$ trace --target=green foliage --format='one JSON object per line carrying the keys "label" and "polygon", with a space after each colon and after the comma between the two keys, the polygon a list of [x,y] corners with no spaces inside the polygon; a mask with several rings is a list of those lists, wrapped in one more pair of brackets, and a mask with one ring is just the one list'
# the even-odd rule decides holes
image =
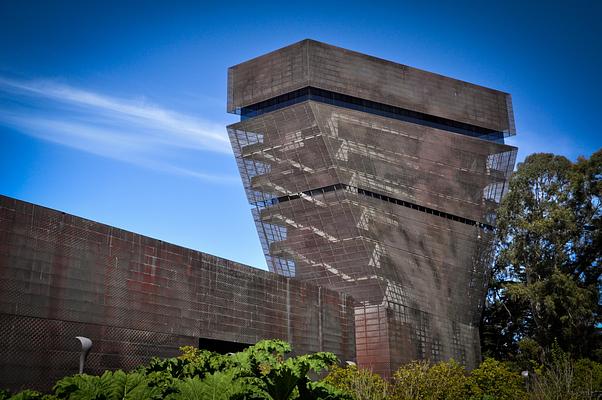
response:
{"label": "green foliage", "polygon": [[501,362],[488,357],[482,362],[478,368],[471,371],[469,378],[469,382],[472,399],[482,399],[511,400],[517,400],[526,399],[527,395],[523,378],[516,372],[512,371],[505,365]]}
{"label": "green foliage", "polygon": [[139,373],[126,373],[120,370],[113,372],[112,382],[108,387],[107,400],[116,400],[121,399],[125,400],[146,399],[152,398],[160,394],[159,389],[149,386],[147,377]]}
{"label": "green foliage", "polygon": [[258,388],[264,391],[270,399],[279,400],[299,397],[304,398],[343,398],[341,394],[329,389],[328,385],[312,385],[308,373],[318,373],[337,363],[337,358],[331,353],[317,353],[285,358],[285,355],[291,351],[290,345],[285,342],[277,340],[262,341],[232,356],[234,364],[233,368],[238,372],[238,376],[254,379]]}
{"label": "green foliage", "polygon": [[183,346],[178,349],[183,353],[181,355],[176,358],[186,361],[195,361],[202,357],[203,353],[205,351],[193,346]]}
{"label": "green foliage", "polygon": [[157,398],[161,393],[158,388],[149,386],[148,378],[142,374],[137,372],[127,373],[119,370],[114,372],[107,371],[100,376],[95,376],[83,374],[64,378],[57,382],[54,387],[54,391],[57,398],[61,399],[80,400],[117,400],[121,399],[126,400],[135,400],[142,399]]}
{"label": "green foliage", "polygon": [[359,369],[355,366],[349,366],[344,368],[338,367],[332,368],[330,372],[323,381],[350,394],[356,400],[382,400],[387,399],[390,391],[389,384],[379,375],[372,372],[366,369]]}
{"label": "green foliage", "polygon": [[353,398],[350,394],[331,385],[325,382],[319,381],[317,382],[308,382],[304,389],[299,390],[299,398],[305,400],[352,400]]}
{"label": "green foliage", "polygon": [[161,399],[178,392],[178,385],[180,381],[192,378],[198,378],[202,379],[208,375],[227,370],[233,367],[234,363],[231,359],[231,357],[203,350],[195,349],[191,347],[181,348],[183,354],[176,358],[161,359],[157,358],[153,358],[147,366],[142,366],[137,370],[147,377],[148,386],[158,389],[159,394],[154,398]]}
{"label": "green foliage", "polygon": [[440,362],[436,364],[431,364],[426,361],[415,361],[401,367],[394,373],[394,398],[401,400],[442,400],[467,399],[471,396],[470,387],[470,383],[464,368],[453,360],[446,362]]}
{"label": "green foliage", "polygon": [[540,371],[545,361],[544,350],[536,341],[530,338],[523,338],[518,343],[518,353],[513,358],[512,362],[516,371]]}
{"label": "green foliage", "polygon": [[[532,154],[520,164],[510,181],[510,192],[503,200],[497,214],[497,233],[498,239],[496,258],[490,281],[488,299],[481,328],[483,352],[498,359],[516,361],[524,365],[526,360],[519,343],[529,340],[537,344],[540,349],[550,349],[555,340],[565,350],[577,357],[600,357],[600,336],[601,317],[600,308],[602,245],[602,149],[588,159],[580,158],[575,164],[563,157],[550,154]],[[542,360],[531,360],[537,364]]]}
{"label": "green foliage", "polygon": [[[56,397],[38,392],[33,390],[24,390],[12,396],[12,397],[8,395],[8,392],[3,392],[5,393],[0,392],[0,399],[4,399],[4,398],[12,400],[55,400]],[[1,397],[5,395],[7,397]]]}
{"label": "green foliage", "polygon": [[234,370],[223,372],[216,372],[212,374],[208,374],[202,379],[197,377],[193,378],[187,378],[176,383],[176,391],[165,398],[169,400],[189,400],[206,399],[221,400],[251,398],[265,398],[259,389],[241,379],[236,379]]}
{"label": "green foliage", "polygon": [[108,371],[99,376],[83,374],[66,377],[58,381],[53,388],[54,395],[45,395],[31,391],[23,391],[11,397],[5,392],[0,392],[0,398],[42,400],[56,400],[60,399],[79,400],[200,399],[262,399],[273,400],[308,399],[351,400],[350,396],[328,384],[323,382],[314,382],[309,378],[309,374],[317,374],[338,362],[337,358],[331,353],[316,353],[293,357],[285,356],[292,350],[288,343],[278,340],[263,340],[239,353],[227,355],[186,347],[182,348],[182,355],[176,358],[161,359],[157,358],[129,373],[119,370],[114,372]]}
{"label": "green foliage", "polygon": [[[476,369],[469,373],[453,360],[432,364],[425,361],[416,361],[400,367],[390,383],[371,371],[353,366],[342,368],[336,366],[337,360],[332,353],[318,353],[287,357],[292,348],[285,342],[273,340],[260,342],[238,353],[225,355],[184,347],[181,357],[165,359],[154,358],[148,364],[128,373],[121,371],[107,371],[99,376],[83,374],[66,377],[55,383],[52,395],[26,390],[12,396],[7,392],[0,391],[0,399],[39,400],[127,400],[150,399],[186,400],[191,399],[238,400],[382,400],[387,399],[410,400],[440,400],[455,399],[478,400],[578,400],[595,398],[593,393],[602,389],[602,364],[586,359],[575,361],[556,344],[541,356],[544,363],[538,366],[529,383],[531,391],[525,392],[523,378],[505,363],[488,358]],[[331,370],[320,382],[310,379],[325,370]]]}
{"label": "green foliage", "polygon": [[531,384],[531,400],[588,400],[598,398],[595,393],[599,393],[602,388],[602,364],[588,359],[581,359],[576,362],[555,343],[548,353],[546,362],[538,373],[534,375]]}
{"label": "green foliage", "polygon": [[574,385],[573,379],[574,375],[573,364],[567,354],[559,350],[558,346],[555,346],[550,355],[551,361],[539,373],[535,375],[532,384],[533,391],[532,396],[532,400],[546,400],[550,399],[567,400],[574,400],[589,399],[589,397],[582,396],[582,393],[573,391]]}
{"label": "green foliage", "polygon": [[579,359],[574,364],[574,374],[573,387],[575,391],[584,390],[588,390],[595,392],[602,393],[602,364],[588,359]]}

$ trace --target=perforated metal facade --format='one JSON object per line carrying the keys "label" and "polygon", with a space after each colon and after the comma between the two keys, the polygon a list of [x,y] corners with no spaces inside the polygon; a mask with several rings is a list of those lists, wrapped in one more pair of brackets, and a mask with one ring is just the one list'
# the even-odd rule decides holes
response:
{"label": "perforated metal facade", "polygon": [[515,134],[510,95],[317,42],[306,40],[230,68],[228,87],[229,111],[241,114],[241,121],[227,127],[270,271],[303,281],[310,282],[352,295],[358,304],[355,310],[357,362],[387,376],[403,362],[413,359],[457,359],[472,368],[480,359],[478,328],[496,208],[506,189],[506,181],[515,163],[516,148],[503,144],[504,137]]}
{"label": "perforated metal facade", "polygon": [[343,360],[355,359],[354,330],[354,303],[350,296],[253,268],[203,253],[0,195],[0,388],[18,389],[22,387],[48,390],[55,380],[77,372],[79,353],[77,335],[90,337],[95,342],[88,359],[86,373],[99,373],[106,369],[130,369],[156,356],[175,356],[182,345],[198,346],[200,338],[250,344],[264,338],[279,338],[289,341],[297,352],[333,351]]}

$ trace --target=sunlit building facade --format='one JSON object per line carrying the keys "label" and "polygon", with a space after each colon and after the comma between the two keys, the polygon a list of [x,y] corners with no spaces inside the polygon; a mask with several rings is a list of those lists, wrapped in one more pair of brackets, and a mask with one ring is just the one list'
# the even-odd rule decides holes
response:
{"label": "sunlit building facade", "polygon": [[359,364],[387,376],[403,362],[413,359],[441,360],[453,358],[472,368],[480,359],[478,328],[485,291],[487,266],[491,257],[491,242],[496,209],[507,188],[507,180],[515,162],[517,148],[504,144],[504,138],[515,133],[510,94],[497,91],[311,40],[306,40],[229,68],[228,75],[228,112],[239,114],[242,120],[227,127],[269,268],[274,272],[352,295],[355,300],[356,355]]}

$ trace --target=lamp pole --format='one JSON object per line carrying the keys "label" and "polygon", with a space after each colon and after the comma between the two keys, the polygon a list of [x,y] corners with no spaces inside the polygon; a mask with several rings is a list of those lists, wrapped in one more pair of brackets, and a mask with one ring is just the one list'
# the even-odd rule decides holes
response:
{"label": "lamp pole", "polygon": [[84,366],[86,358],[92,347],[92,340],[86,337],[80,336],[75,337],[80,341],[82,348],[80,355],[79,368],[79,374],[83,374]]}

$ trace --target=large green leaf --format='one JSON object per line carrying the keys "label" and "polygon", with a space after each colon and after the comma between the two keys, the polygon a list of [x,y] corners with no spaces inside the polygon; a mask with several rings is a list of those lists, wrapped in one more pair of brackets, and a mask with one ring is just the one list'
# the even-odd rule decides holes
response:
{"label": "large green leaf", "polygon": [[178,400],[219,400],[242,399],[250,399],[269,398],[263,395],[261,390],[247,383],[244,379],[236,378],[232,370],[227,372],[217,372],[212,374],[208,374],[204,379],[194,378],[187,378],[179,382],[177,386],[178,393],[171,394],[165,399]]}

